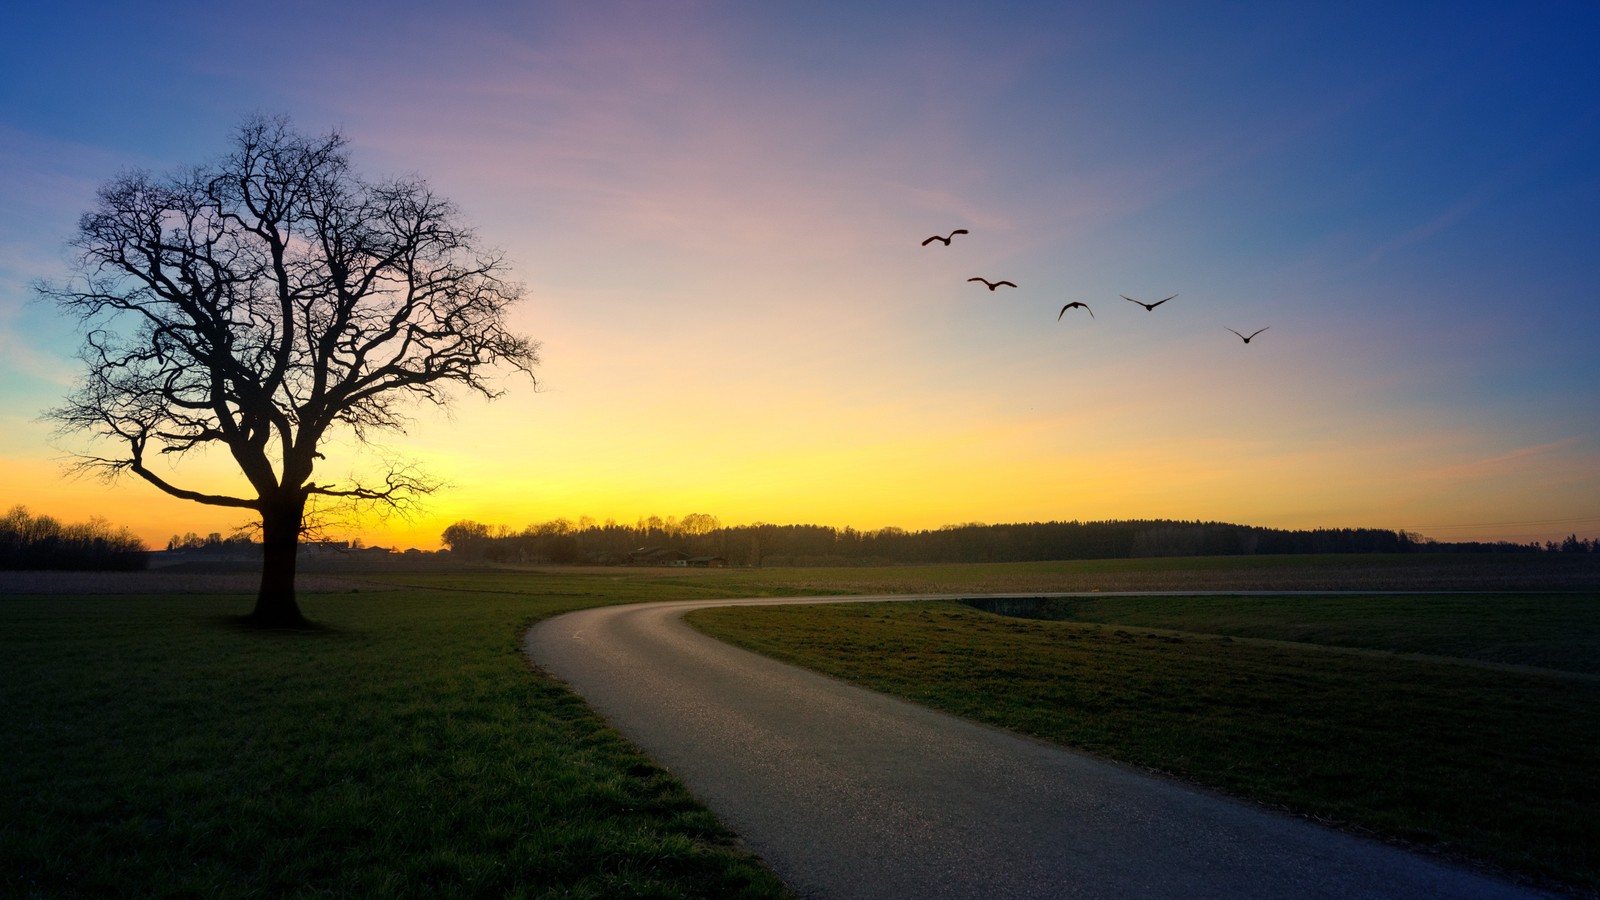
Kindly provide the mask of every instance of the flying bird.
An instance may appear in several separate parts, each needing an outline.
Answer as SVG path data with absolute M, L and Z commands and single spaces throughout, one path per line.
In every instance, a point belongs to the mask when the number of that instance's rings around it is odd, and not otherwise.
M 1230 328 L 1226 329 L 1231 331 L 1240 337 L 1246 345 L 1250 342 L 1250 340 L 1269 328 L 1270 326 L 1257 330 L 1247 337 L 1241 333 Z
M 1173 295 L 1160 301 L 1153 303 L 1146 303 L 1124 295 L 1119 295 L 1124 299 L 1142 306 L 1148 311 L 1153 311 L 1154 308 L 1176 297 L 1178 295 Z
M 995 290 L 998 286 L 1009 286 L 1015 288 L 1018 286 L 1014 283 L 1006 280 L 991 282 L 986 279 L 979 277 L 973 277 L 968 279 L 969 282 L 981 282 L 986 285 L 991 292 Z
M 967 234 L 970 232 L 966 229 L 957 229 L 951 232 L 949 236 L 934 235 L 927 238 L 920 244 L 925 247 L 936 240 L 942 241 L 945 246 L 949 246 L 953 237 L 959 234 Z
M 1092 310 L 1086 303 L 1075 301 L 1066 304 L 1062 307 L 1061 311 L 1058 315 L 1058 322 L 1062 319 L 1066 311 L 1072 308 L 1079 307 L 1083 308 L 1090 313 L 1091 317 L 1094 317 Z

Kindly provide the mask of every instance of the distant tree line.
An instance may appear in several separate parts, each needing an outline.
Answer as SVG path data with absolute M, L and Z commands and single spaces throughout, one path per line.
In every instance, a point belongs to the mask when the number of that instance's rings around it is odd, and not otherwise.
M 474 561 L 592 564 L 626 564 L 641 549 L 666 546 L 694 557 L 719 557 L 731 565 L 860 565 L 898 563 L 998 562 L 1175 556 L 1329 553 L 1524 552 L 1600 552 L 1600 541 L 1580 541 L 1574 537 L 1561 544 L 1494 542 L 1438 542 L 1410 532 L 1379 529 L 1332 529 L 1286 530 L 1217 522 L 1158 520 L 1073 521 L 992 525 L 972 523 L 913 531 L 893 527 L 870 531 L 825 526 L 757 524 L 723 527 L 714 515 L 690 514 L 682 519 L 650 517 L 629 525 L 608 521 L 556 519 L 517 531 L 463 519 L 445 529 L 441 539 L 452 555 Z
M 263 550 L 262 544 L 246 534 L 237 534 L 225 537 L 219 532 L 214 532 L 202 537 L 193 532 L 188 532 L 181 536 L 173 535 L 166 544 L 167 551 L 180 551 L 190 554 L 235 558 L 261 558 Z
M 1543 548 L 1548 552 L 1585 553 L 1600 553 L 1600 538 L 1592 539 L 1580 539 L 1573 533 L 1559 543 L 1552 541 L 1547 541 Z
M 18 505 L 0 517 L 0 570 L 139 570 L 147 567 L 147 558 L 143 543 L 126 527 L 114 527 L 103 519 L 95 518 L 80 524 L 65 524 L 47 515 L 33 515 L 23 506 Z

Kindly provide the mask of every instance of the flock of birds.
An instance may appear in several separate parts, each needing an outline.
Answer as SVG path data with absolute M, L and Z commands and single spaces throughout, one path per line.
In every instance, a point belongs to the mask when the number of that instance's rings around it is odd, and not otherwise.
M 937 241 L 948 247 L 956 235 L 963 235 L 971 233 L 967 229 L 958 228 L 945 235 L 934 235 L 923 240 L 921 245 L 925 247 Z M 992 292 L 1001 287 L 1018 287 L 1014 282 L 1007 280 L 990 281 L 982 277 L 972 277 L 967 281 L 981 283 Z M 1119 295 L 1123 299 L 1141 306 L 1148 312 L 1179 296 L 1175 294 L 1161 300 L 1149 303 L 1124 295 Z M 1069 310 L 1076 308 L 1082 308 L 1094 317 L 1092 309 L 1083 301 L 1073 301 L 1065 304 L 1057 315 L 1060 322 Z M 1269 326 L 1258 329 L 1247 336 L 1240 332 L 1231 328 L 1225 328 L 1236 335 L 1247 345 L 1254 338 L 1269 328 Z

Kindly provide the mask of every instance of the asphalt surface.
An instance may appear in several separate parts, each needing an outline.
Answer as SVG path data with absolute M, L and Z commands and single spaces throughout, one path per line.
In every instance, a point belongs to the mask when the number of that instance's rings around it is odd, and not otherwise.
M 618 730 L 674 774 L 748 843 L 799 896 L 807 898 L 1368 898 L 1523 898 L 1547 894 L 1015 734 L 942 714 L 728 646 L 698 633 L 680 621 L 686 611 L 707 606 L 924 599 L 896 596 L 675 602 L 583 610 L 541 622 L 526 635 L 525 651 L 534 664 L 565 681 Z

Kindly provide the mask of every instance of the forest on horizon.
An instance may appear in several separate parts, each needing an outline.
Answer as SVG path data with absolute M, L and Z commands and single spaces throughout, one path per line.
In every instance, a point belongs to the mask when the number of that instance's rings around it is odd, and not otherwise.
M 754 524 L 724 527 L 715 516 L 695 513 L 679 518 L 650 516 L 630 525 L 607 521 L 556 519 L 517 530 L 465 520 L 449 525 L 440 536 L 445 548 L 436 555 L 463 562 L 576 565 L 664 565 L 800 566 L 999 562 L 1198 556 L 1353 553 L 1598 553 L 1600 539 L 1580 539 L 1574 534 L 1559 542 L 1444 542 L 1406 531 L 1369 528 L 1280 529 L 1211 521 L 1151 520 L 1057 521 L 989 525 L 975 522 L 918 530 L 890 527 L 869 531 L 818 525 Z M 0 518 L 0 569 L 145 569 L 149 550 L 130 531 L 99 519 L 75 525 L 16 506 Z M 259 558 L 261 545 L 246 533 L 197 535 L 174 535 L 164 549 L 196 558 Z M 359 541 L 316 541 L 317 548 L 390 555 L 391 549 L 366 547 Z
M 468 561 L 616 565 L 662 558 L 664 552 L 700 562 L 718 560 L 729 566 L 793 565 L 798 566 L 909 563 L 1012 562 L 1052 560 L 1225 555 L 1345 553 L 1490 552 L 1600 552 L 1600 540 L 1583 540 L 1573 535 L 1560 543 L 1442 542 L 1406 531 L 1371 528 L 1278 529 L 1219 522 L 1170 520 L 1059 521 L 1005 524 L 968 523 L 913 531 L 892 527 L 871 531 L 815 525 L 755 524 L 723 527 L 713 515 L 692 514 L 679 520 L 651 517 L 630 525 L 558 519 L 516 531 L 463 519 L 445 529 L 441 539 L 451 555 Z

